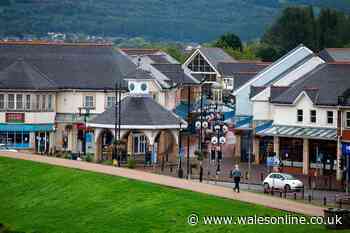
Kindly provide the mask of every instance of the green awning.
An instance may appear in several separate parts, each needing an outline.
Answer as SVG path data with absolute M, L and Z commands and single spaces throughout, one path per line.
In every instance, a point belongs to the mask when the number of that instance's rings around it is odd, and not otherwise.
M 0 126 L 0 131 L 7 131 L 11 132 L 15 131 L 34 132 L 41 132 L 54 131 L 54 124 L 28 124 L 18 123 L 20 124 L 12 123 L 1 123 Z

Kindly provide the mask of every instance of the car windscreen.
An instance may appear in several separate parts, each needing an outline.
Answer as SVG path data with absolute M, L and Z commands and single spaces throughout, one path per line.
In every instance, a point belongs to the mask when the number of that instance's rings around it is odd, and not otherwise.
M 284 179 L 287 180 L 295 180 L 296 178 L 291 175 L 287 174 L 283 174 Z

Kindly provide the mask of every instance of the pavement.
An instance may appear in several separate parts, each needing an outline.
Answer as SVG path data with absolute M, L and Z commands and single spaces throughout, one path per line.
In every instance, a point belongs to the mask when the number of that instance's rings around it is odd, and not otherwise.
M 83 161 L 77 161 L 58 158 L 24 153 L 16 152 L 1 152 L 0 156 L 9 158 L 26 160 L 53 165 L 82 170 L 123 177 L 131 179 L 143 181 L 165 186 L 202 193 L 215 196 L 264 206 L 270 208 L 311 216 L 324 216 L 324 208 L 317 206 L 293 201 L 293 200 L 284 199 L 267 195 L 263 195 L 252 192 L 242 191 L 238 193 L 233 192 L 232 188 L 208 183 L 199 183 L 198 181 L 192 180 L 181 179 L 174 177 L 156 174 L 133 169 L 115 167 L 111 166 L 85 162 Z

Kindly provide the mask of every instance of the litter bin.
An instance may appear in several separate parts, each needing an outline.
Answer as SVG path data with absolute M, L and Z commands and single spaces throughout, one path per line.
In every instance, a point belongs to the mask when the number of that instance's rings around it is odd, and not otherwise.
M 331 208 L 324 210 L 324 215 L 326 223 L 326 228 L 331 229 L 350 229 L 350 211 L 345 209 L 335 208 Z M 337 218 L 341 218 L 341 224 L 337 223 L 336 220 Z

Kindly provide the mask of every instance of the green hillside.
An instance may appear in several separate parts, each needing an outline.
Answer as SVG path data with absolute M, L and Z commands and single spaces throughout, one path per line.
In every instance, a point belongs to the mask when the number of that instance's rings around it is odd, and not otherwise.
M 0 35 L 45 34 L 50 31 L 59 32 L 78 32 L 91 35 L 120 36 L 130 37 L 141 36 L 148 39 L 157 40 L 196 41 L 202 42 L 212 40 L 224 32 L 231 31 L 241 36 L 244 40 L 257 38 L 261 36 L 266 27 L 272 23 L 283 7 L 292 4 L 312 4 L 317 6 L 338 8 L 350 12 L 350 0 L 216 0 L 198 0 L 194 1 L 180 0 L 73 0 L 62 0 L 58 1 L 48 0 L 0 0 Z

